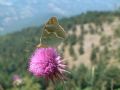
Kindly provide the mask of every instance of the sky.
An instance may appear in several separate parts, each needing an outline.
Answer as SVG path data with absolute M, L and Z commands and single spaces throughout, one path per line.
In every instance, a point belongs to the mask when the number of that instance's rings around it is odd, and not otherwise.
M 80 14 L 80 13 L 88 11 L 104 11 L 113 10 L 117 9 L 120 5 L 120 0 L 0 0 L 0 34 L 9 32 L 16 31 L 25 27 L 32 26 L 33 24 L 38 25 L 39 25 L 44 22 L 50 17 L 54 15 L 54 16 L 63 17 L 68 17 Z

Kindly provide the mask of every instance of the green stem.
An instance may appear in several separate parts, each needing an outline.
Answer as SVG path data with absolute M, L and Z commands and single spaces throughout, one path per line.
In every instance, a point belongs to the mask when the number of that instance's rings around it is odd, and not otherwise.
M 113 90 L 113 80 L 111 80 L 111 90 Z

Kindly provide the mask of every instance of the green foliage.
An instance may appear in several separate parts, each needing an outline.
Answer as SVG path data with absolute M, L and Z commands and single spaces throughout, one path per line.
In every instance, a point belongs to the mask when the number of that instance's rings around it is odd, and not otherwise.
M 120 27 L 118 27 L 114 32 L 115 37 L 116 37 L 120 38 Z
M 13 87 L 10 89 L 6 89 L 9 90 L 43 90 L 39 88 L 41 88 L 40 84 L 34 81 L 33 78 L 27 77 L 25 77 L 23 83 L 24 81 L 24 85 L 20 86 Z
M 84 54 L 84 47 L 83 49 L 84 43 L 84 38 L 85 32 L 82 24 L 81 27 L 81 34 L 78 39 L 78 40 L 80 44 L 79 52 L 81 55 Z
M 84 54 L 84 50 L 83 46 L 84 45 L 80 46 L 79 51 L 80 55 Z
M 74 45 L 76 44 L 76 41 L 77 39 L 75 34 L 74 34 L 70 36 L 68 36 L 68 40 L 69 44 Z
M 119 46 L 117 51 L 115 53 L 116 55 L 115 56 L 119 61 L 120 63 L 120 46 Z
M 97 54 L 99 50 L 97 47 L 93 47 L 91 53 L 90 59 L 93 65 L 97 63 Z
M 105 11 L 101 12 L 93 11 L 95 12 L 90 12 L 82 13 L 82 14 L 75 17 L 65 18 L 64 18 L 59 22 L 63 25 L 61 26 L 64 26 L 67 31 L 69 29 L 66 27 L 71 26 L 76 24 L 80 24 L 91 23 L 92 22 L 96 24 L 96 25 L 100 25 L 102 22 L 106 22 L 106 20 L 109 24 L 110 23 L 114 20 L 115 17 L 119 17 L 120 16 L 120 12 L 116 11 L 117 12 L 103 12 Z
M 103 35 L 100 40 L 101 45 L 103 45 L 107 46 L 111 40 L 111 37 L 109 36 Z

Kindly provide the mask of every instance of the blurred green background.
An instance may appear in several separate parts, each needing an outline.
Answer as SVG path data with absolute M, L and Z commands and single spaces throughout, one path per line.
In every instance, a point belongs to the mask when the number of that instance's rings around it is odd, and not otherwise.
M 45 81 L 45 79 L 43 78 L 36 78 L 28 72 L 28 64 L 29 58 L 31 54 L 34 50 L 39 41 L 43 25 L 41 25 L 33 26 L 29 24 L 28 27 L 15 32 L 11 31 L 11 33 L 7 33 L 9 32 L 9 26 L 6 30 L 4 34 L 1 31 L 0 42 L 0 90 L 120 90 L 120 9 L 115 7 L 114 10 L 94 10 L 96 11 L 89 10 L 85 12 L 77 12 L 76 15 L 64 16 L 62 17 L 55 14 L 49 15 L 47 18 L 53 15 L 55 15 L 59 17 L 59 22 L 61 26 L 65 29 L 67 36 L 67 37 L 58 47 L 59 52 L 64 56 L 65 62 L 68 66 L 68 70 L 71 72 L 70 74 L 66 73 L 67 78 L 69 78 L 65 81 L 64 86 L 59 80 L 58 82 L 54 84 L 50 81 Z M 13 80 L 14 75 L 16 75 L 20 78 L 17 81 Z M 44 21 L 42 21 L 41 24 L 44 24 Z M 18 24 L 15 21 L 14 25 Z M 89 0 L 85 2 L 89 2 L 91 0 Z M 74 9 L 79 8 L 78 6 Z M 107 5 L 111 5 L 110 3 Z M 83 7 L 87 7 L 89 6 L 85 6 Z M 2 18 L 1 21 L 2 23 Z

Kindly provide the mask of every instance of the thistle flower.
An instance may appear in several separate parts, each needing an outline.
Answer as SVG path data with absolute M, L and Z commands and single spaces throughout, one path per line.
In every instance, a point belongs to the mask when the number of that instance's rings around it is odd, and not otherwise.
M 29 71 L 34 75 L 37 77 L 46 77 L 44 78 L 49 79 L 53 81 L 59 79 L 59 80 L 63 80 L 65 78 L 63 74 L 63 73 L 67 71 L 65 69 L 66 65 L 64 65 L 62 59 L 61 61 L 61 56 L 60 56 L 55 48 L 49 47 L 45 47 L 47 48 L 37 48 L 32 55 L 30 59 L 29 66 Z

